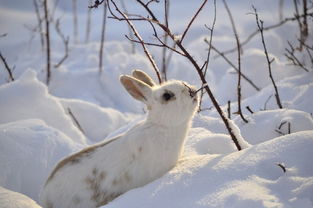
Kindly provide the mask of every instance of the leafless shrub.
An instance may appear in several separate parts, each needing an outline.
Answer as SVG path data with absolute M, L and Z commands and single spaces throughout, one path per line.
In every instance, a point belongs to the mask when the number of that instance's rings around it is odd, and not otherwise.
M 153 32 L 154 30 L 154 35 L 159 44 L 150 44 L 148 45 L 152 45 L 162 47 L 166 47 L 183 56 L 189 60 L 192 65 L 197 72 L 202 83 L 202 87 L 204 88 L 211 100 L 214 106 L 221 117 L 230 135 L 238 150 L 241 150 L 242 148 L 240 145 L 236 136 L 231 128 L 231 125 L 228 119 L 224 114 L 213 94 L 207 82 L 203 72 L 203 66 L 205 66 L 205 63 L 201 66 L 197 63 L 193 57 L 183 44 L 183 41 L 187 34 L 192 24 L 204 6 L 208 2 L 205 0 L 203 2 L 190 21 L 182 34 L 181 38 L 177 38 L 167 26 L 161 22 L 157 18 L 151 9 L 150 10 L 149 4 L 156 1 L 149 1 L 147 4 L 140 0 L 137 0 L 137 3 L 148 13 L 149 17 L 143 17 L 142 15 L 138 15 L 130 18 L 121 11 L 113 0 L 109 1 L 114 5 L 115 9 L 122 17 L 117 17 L 110 8 L 111 17 L 120 21 L 126 21 L 131 27 L 137 38 L 140 37 L 140 39 L 138 42 L 144 46 L 148 44 L 144 42 L 131 22 L 132 21 L 143 21 L 147 22 L 151 25 Z M 160 39 L 155 29 L 155 25 L 165 32 L 172 41 L 175 42 L 179 50 L 177 50 L 166 44 Z
M 311 17 L 313 17 L 313 12 L 307 12 L 306 14 L 302 14 L 298 16 L 291 17 L 287 17 L 277 23 L 263 28 L 263 32 L 272 30 L 273 29 L 280 27 L 285 24 L 289 22 L 292 22 L 300 20 L 304 18 Z M 259 29 L 257 29 L 249 35 L 247 37 L 244 41 L 241 42 L 241 47 L 242 47 L 251 41 L 256 35 L 260 33 Z M 237 50 L 237 47 L 235 47 L 228 50 L 222 52 L 222 54 L 226 55 L 226 54 L 234 52 Z

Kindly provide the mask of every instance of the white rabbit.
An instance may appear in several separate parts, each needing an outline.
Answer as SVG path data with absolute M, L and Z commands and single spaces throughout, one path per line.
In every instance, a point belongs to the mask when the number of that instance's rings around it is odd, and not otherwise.
M 156 85 L 150 77 L 142 71 L 134 70 L 131 76 L 124 75 L 119 78 L 121 82 L 130 95 L 146 104 L 148 110 L 148 114 L 146 119 L 122 135 L 112 139 L 87 148 L 60 161 L 51 174 L 41 192 L 40 197 L 41 204 L 46 208 L 93 208 L 106 204 L 118 196 L 131 189 L 142 186 L 160 177 L 175 166 L 181 153 L 186 135 L 190 126 L 192 117 L 198 104 L 198 99 L 195 88 L 189 86 L 181 81 L 172 81 L 166 82 L 161 85 Z

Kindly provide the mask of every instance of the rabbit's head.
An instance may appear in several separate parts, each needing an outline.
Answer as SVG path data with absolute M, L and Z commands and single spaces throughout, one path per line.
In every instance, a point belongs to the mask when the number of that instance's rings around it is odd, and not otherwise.
M 142 71 L 138 70 L 133 70 L 132 76 L 124 75 L 120 76 L 120 81 L 132 97 L 145 103 L 149 112 L 147 119 L 152 122 L 157 123 L 161 125 L 173 126 L 182 124 L 182 123 L 190 121 L 198 105 L 198 96 L 194 87 L 189 85 L 182 81 L 173 80 L 163 83 L 160 85 L 155 84 L 153 80 L 147 74 Z

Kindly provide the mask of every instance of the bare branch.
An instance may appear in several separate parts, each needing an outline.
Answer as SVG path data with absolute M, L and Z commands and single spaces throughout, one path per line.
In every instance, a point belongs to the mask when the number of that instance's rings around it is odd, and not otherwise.
M 105 1 L 103 7 L 103 13 L 102 22 L 101 37 L 99 53 L 99 73 L 102 73 L 103 63 L 103 49 L 104 45 L 105 31 L 106 27 L 107 13 L 108 4 L 107 1 Z
M 124 0 L 120 0 L 121 4 L 121 6 L 123 10 L 123 11 L 126 15 L 128 12 L 126 8 L 126 4 L 125 6 Z M 128 28 L 129 34 L 130 39 L 134 39 L 134 34 L 133 34 L 131 29 L 128 24 Z M 135 43 L 131 41 L 131 43 L 130 41 L 132 47 L 131 48 L 133 49 L 131 50 L 133 54 L 137 51 L 136 50 Z
M 44 38 L 42 26 L 42 21 L 43 21 L 41 17 L 39 7 L 37 1 L 38 0 L 33 0 L 33 3 L 35 8 L 36 16 L 38 24 L 40 39 L 41 44 L 42 48 L 43 51 L 44 48 Z
M 212 49 L 220 56 L 223 57 L 226 62 L 234 69 L 238 72 L 238 68 L 226 57 L 224 53 L 220 52 L 217 48 L 212 45 Z M 241 74 L 242 78 L 248 82 L 256 91 L 260 91 L 260 88 L 253 83 L 253 81 L 244 74 L 241 71 Z M 204 41 L 207 43 L 209 43 L 208 40 L 205 39 Z
M 91 28 L 91 8 L 88 8 L 87 16 L 86 27 L 85 42 L 86 43 L 90 42 L 89 41 L 90 34 Z M 92 0 L 89 0 L 89 5 L 91 5 Z
M 77 43 L 78 43 L 78 28 L 77 13 L 77 0 L 72 0 L 72 4 L 73 16 L 73 26 L 74 26 L 73 30 L 74 42 Z
M 204 70 L 204 76 L 206 76 L 208 68 L 210 62 L 210 58 L 212 46 L 213 34 L 216 22 L 216 17 L 217 13 L 216 6 L 216 0 L 214 0 L 214 16 L 212 26 L 211 28 L 206 27 L 209 29 L 210 33 L 210 38 L 208 42 L 207 42 L 209 46 L 207 55 L 206 64 Z M 204 93 L 203 92 L 203 88 L 200 95 L 199 110 L 200 112 L 202 107 L 202 102 Z
M 79 130 L 85 135 L 86 135 L 83 129 L 75 116 L 72 112 L 70 108 L 67 108 L 68 113 Z
M 161 69 L 162 75 L 162 79 L 166 81 L 167 81 L 167 63 L 166 56 L 167 48 L 165 47 L 163 47 L 162 54 L 162 71 Z M 168 20 L 169 14 L 169 7 L 170 3 L 169 0 L 164 0 L 164 16 L 165 26 L 168 27 L 169 27 L 169 18 Z M 164 31 L 164 36 L 163 41 L 164 45 L 168 45 L 168 36 Z
M 305 17 L 306 16 L 308 17 L 309 16 L 313 17 L 313 12 L 309 13 L 307 13 L 307 15 L 300 15 L 297 17 L 290 17 L 286 18 L 281 21 L 277 23 L 263 28 L 263 32 L 268 31 L 270 30 L 281 26 L 288 22 L 296 21 L 297 20 Z M 241 42 L 241 47 L 245 45 L 253 39 L 260 31 L 257 29 L 248 36 L 245 40 Z M 237 50 L 237 47 L 230 49 L 223 52 L 223 54 L 226 54 L 231 53 Z
M 242 112 L 241 105 L 241 47 L 238 34 L 236 28 L 235 23 L 230 10 L 225 0 L 223 0 L 224 5 L 228 14 L 232 27 L 236 41 L 237 48 L 238 64 L 238 74 L 237 91 L 237 98 L 238 108 L 238 112 L 242 120 L 246 123 L 248 123 L 248 121 L 244 116 Z
M 296 56 L 295 54 L 295 50 L 291 43 L 288 40 L 288 44 L 290 48 L 291 49 L 285 48 L 286 53 L 285 54 L 285 55 L 289 61 L 290 61 L 294 64 L 292 65 L 298 66 L 307 72 L 309 72 L 309 69 L 306 68 Z
M 47 1 L 49 0 L 44 0 L 44 7 L 45 19 L 44 17 L 46 30 L 45 32 L 46 46 L 46 54 L 47 52 L 46 58 L 47 70 L 46 79 L 47 85 L 49 85 L 51 78 L 51 72 L 50 61 L 51 63 L 50 56 L 50 52 L 51 54 L 50 47 L 50 36 L 49 21 L 50 23 L 49 16 L 48 4 Z
M 287 171 L 285 166 L 281 163 L 277 163 L 276 165 L 282 169 L 285 174 L 286 172 Z
M 6 60 L 2 54 L 0 50 L 0 57 L 9 75 L 9 77 L 10 81 L 14 81 L 14 79 L 12 69 L 11 69 L 6 61 Z
M 203 8 L 204 6 L 207 2 L 207 0 L 204 0 L 200 7 L 192 18 L 188 25 L 187 26 L 184 32 L 183 33 L 181 38 L 180 41 L 181 42 L 183 41 L 186 35 L 192 24 L 200 12 Z
M 259 20 L 256 8 L 253 7 L 255 13 L 256 21 L 258 27 L 260 31 L 262 42 L 262 43 L 268 66 L 269 74 L 269 76 L 272 82 L 275 92 L 275 96 L 277 104 L 280 109 L 284 108 L 283 107 L 281 103 L 278 91 L 276 84 L 272 75 L 272 72 L 271 65 L 274 60 L 275 59 L 270 60 L 269 57 L 265 42 L 263 32 L 263 21 L 261 20 Z
M 148 50 L 144 43 L 143 39 L 141 37 L 133 24 L 128 18 L 128 16 L 119 9 L 116 4 L 113 0 L 111 0 L 111 1 L 114 6 L 116 10 L 124 19 L 122 19 L 118 17 L 115 15 L 114 14 L 110 8 L 110 6 L 109 5 L 109 10 L 112 16 L 116 19 L 120 21 L 122 20 L 126 20 L 127 23 L 130 27 L 134 33 L 135 37 L 139 40 L 142 47 L 145 53 L 153 67 L 153 68 L 155 71 L 158 78 L 159 83 L 162 83 L 161 77 L 159 71 L 159 70 L 154 60 Z
M 210 88 L 209 87 L 202 70 L 201 69 L 201 68 L 193 57 L 182 44 L 182 42 L 176 39 L 175 35 L 171 32 L 169 28 L 162 24 L 156 19 L 154 15 L 153 16 L 153 22 L 157 24 L 163 31 L 167 33 L 170 38 L 175 42 L 180 49 L 185 55 L 185 56 L 190 62 L 194 67 L 197 72 L 206 91 L 212 102 L 218 113 L 222 119 L 230 135 L 238 150 L 241 150 L 242 148 L 240 145 L 236 136 L 233 132 L 231 126 L 231 125 L 228 119 L 224 114 L 213 94 Z M 152 13 L 150 9 L 145 6 L 143 7 L 149 12 L 147 13 Z M 141 0 L 136 0 L 139 1 Z
M 57 33 L 60 37 L 61 38 L 65 48 L 65 53 L 63 57 L 58 63 L 53 66 L 56 68 L 57 68 L 67 59 L 69 51 L 69 37 L 65 37 L 65 36 L 62 32 L 60 28 L 60 19 L 57 19 L 56 23 L 55 24 L 55 28 Z

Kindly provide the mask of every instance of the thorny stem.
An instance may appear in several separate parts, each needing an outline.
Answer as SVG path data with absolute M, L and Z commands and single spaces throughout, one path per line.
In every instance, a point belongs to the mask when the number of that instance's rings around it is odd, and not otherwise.
M 258 28 L 259 28 L 262 41 L 262 43 L 268 66 L 269 74 L 269 76 L 272 82 L 275 92 L 275 96 L 277 104 L 280 109 L 284 108 L 283 107 L 281 103 L 278 91 L 276 84 L 272 75 L 272 72 L 271 65 L 274 60 L 275 59 L 270 60 L 269 57 L 265 42 L 263 32 L 263 21 L 261 20 L 259 20 L 256 8 L 253 7 L 255 13 L 256 21 Z

